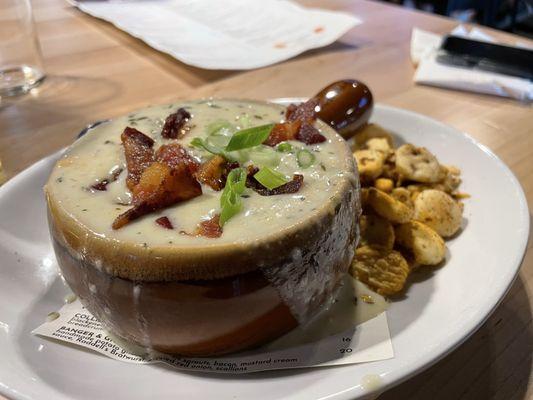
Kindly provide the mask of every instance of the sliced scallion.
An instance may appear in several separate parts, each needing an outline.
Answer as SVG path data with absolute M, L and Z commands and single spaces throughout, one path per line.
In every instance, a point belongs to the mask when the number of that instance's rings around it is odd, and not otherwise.
M 245 188 L 246 179 L 247 175 L 244 168 L 235 168 L 229 172 L 226 182 L 226 186 L 229 185 L 231 190 L 236 192 L 238 195 L 242 194 Z
M 249 116 L 246 112 L 245 114 L 242 114 L 239 118 L 239 125 L 241 129 L 245 129 L 251 126 L 251 121 Z
M 193 139 L 190 143 L 190 145 L 197 148 L 202 149 L 208 152 L 216 155 L 220 155 L 227 159 L 227 160 L 234 161 L 234 158 L 221 148 L 213 144 L 208 142 L 208 140 L 206 140 L 202 139 L 198 137 Z
M 305 169 L 309 167 L 314 163 L 315 159 L 315 155 L 308 151 L 309 150 L 302 149 L 297 152 L 296 156 L 297 158 L 297 162 L 300 167 Z
M 223 135 L 227 133 L 232 133 L 235 129 L 235 128 L 229 121 L 225 120 L 216 120 L 208 125 L 206 129 L 207 134 L 210 135 L 217 135 L 221 134 Z
M 268 167 L 262 167 L 255 175 L 254 173 L 254 178 L 262 185 L 268 189 L 272 190 L 285 184 L 289 181 L 286 176 Z
M 231 218 L 237 214 L 241 211 L 242 205 L 241 197 L 232 191 L 228 191 L 225 196 L 221 197 L 221 211 L 219 221 L 220 226 L 222 226 Z
M 233 151 L 252 147 L 257 146 L 264 142 L 268 137 L 271 131 L 275 124 L 269 124 L 246 129 L 237 132 L 232 136 L 230 141 L 224 150 L 228 151 Z
M 245 189 L 246 177 L 246 171 L 242 168 L 237 168 L 230 171 L 228 175 L 224 189 L 220 199 L 221 212 L 220 214 L 219 223 L 222 227 L 230 218 L 239 213 L 242 208 L 242 202 L 241 195 Z
M 287 142 L 282 142 L 277 145 L 276 150 L 283 153 L 287 153 L 293 150 L 293 146 L 289 143 Z
M 256 166 L 260 168 L 264 166 L 274 168 L 279 165 L 281 156 L 280 156 L 279 152 L 275 151 L 272 147 L 264 145 L 260 145 L 252 148 L 248 150 L 248 156 L 250 161 Z

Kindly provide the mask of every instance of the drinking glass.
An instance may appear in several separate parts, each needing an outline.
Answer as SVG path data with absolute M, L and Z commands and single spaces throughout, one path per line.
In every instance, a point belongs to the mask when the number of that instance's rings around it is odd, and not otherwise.
M 45 78 L 40 48 L 35 28 L 30 0 L 0 0 L 0 96 L 9 96 L 24 93 L 39 84 Z

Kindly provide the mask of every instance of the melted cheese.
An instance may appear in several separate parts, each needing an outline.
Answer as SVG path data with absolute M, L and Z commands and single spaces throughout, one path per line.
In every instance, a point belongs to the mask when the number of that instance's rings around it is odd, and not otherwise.
M 113 240 L 137 243 L 148 246 L 196 245 L 201 246 L 243 242 L 249 243 L 266 235 L 278 232 L 289 226 L 303 222 L 316 208 L 330 202 L 337 186 L 345 179 L 354 180 L 355 176 L 347 171 L 344 140 L 318 120 L 317 127 L 328 140 L 323 143 L 309 146 L 299 142 L 292 142 L 293 146 L 311 151 L 316 156 L 313 165 L 305 169 L 299 168 L 295 154 L 280 154 L 280 165 L 275 169 L 290 176 L 295 173 L 304 175 L 304 184 L 298 193 L 272 196 L 262 196 L 250 189 L 246 188 L 242 211 L 225 223 L 223 235 L 216 239 L 183 235 L 180 231 L 193 232 L 199 223 L 219 212 L 220 193 L 202 185 L 203 195 L 142 217 L 117 230 L 112 229 L 111 224 L 116 217 L 131 207 L 128 203 L 132 197 L 125 185 L 126 169 L 124 152 L 120 136 L 126 126 L 132 126 L 154 139 L 156 150 L 160 145 L 177 141 L 199 160 L 206 160 L 210 154 L 190 146 L 190 141 L 196 137 L 206 138 L 206 127 L 212 122 L 226 120 L 238 126 L 245 120 L 250 127 L 283 120 L 284 108 L 273 104 L 224 100 L 202 100 L 148 108 L 100 125 L 92 129 L 70 147 L 54 168 L 46 188 L 62 209 L 78 222 L 94 233 Z M 189 122 L 192 128 L 183 139 L 164 139 L 161 135 L 161 129 L 166 117 L 180 107 L 184 107 L 193 115 Z M 93 184 L 109 176 L 117 168 L 124 169 L 117 180 L 107 186 L 108 191 L 91 191 L 87 189 Z M 155 224 L 155 219 L 166 215 L 175 227 L 172 231 Z

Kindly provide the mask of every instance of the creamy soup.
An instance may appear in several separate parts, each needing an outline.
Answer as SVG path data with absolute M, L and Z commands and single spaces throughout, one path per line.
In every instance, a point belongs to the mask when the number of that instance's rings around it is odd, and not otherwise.
M 327 139 L 324 143 L 310 145 L 297 141 L 290 141 L 292 149 L 286 153 L 266 146 L 233 152 L 242 165 L 253 164 L 259 167 L 266 165 L 290 178 L 295 174 L 304 175 L 304 184 L 297 193 L 268 196 L 262 196 L 251 189 L 246 189 L 242 196 L 242 210 L 225 223 L 222 236 L 217 239 L 180 234 L 180 231 L 193 232 L 201 221 L 209 219 L 220 211 L 220 192 L 202 184 L 202 195 L 144 216 L 117 230 L 112 229 L 112 223 L 117 216 L 130 208 L 131 195 L 125 184 L 127 173 L 124 151 L 120 137 L 125 127 L 130 126 L 151 137 L 155 141 L 154 150 L 164 144 L 178 142 L 188 150 L 190 154 L 200 161 L 208 160 L 213 155 L 203 149 L 191 146 L 191 141 L 198 137 L 205 139 L 218 126 L 232 125 L 231 129 L 222 128 L 217 131 L 217 140 L 224 141 L 236 130 L 283 121 L 285 109 L 277 105 L 251 102 L 222 100 L 201 100 L 148 108 L 100 125 L 90 130 L 70 147 L 55 166 L 46 188 L 64 211 L 86 228 L 98 235 L 122 242 L 133 242 L 148 246 L 172 246 L 179 245 L 196 246 L 217 245 L 229 243 L 251 242 L 303 222 L 314 210 L 328 205 L 342 181 L 356 179 L 352 172 L 347 172 L 345 141 L 319 120 L 315 125 Z M 165 118 L 183 106 L 192 116 L 189 121 L 190 130 L 182 139 L 165 139 L 160 135 Z M 117 180 L 108 184 L 106 191 L 90 191 L 90 186 L 111 176 L 119 169 L 123 169 Z M 315 157 L 311 164 L 303 168 L 298 162 L 297 151 L 305 148 Z M 162 216 L 168 217 L 175 229 L 170 230 L 156 224 L 155 220 Z

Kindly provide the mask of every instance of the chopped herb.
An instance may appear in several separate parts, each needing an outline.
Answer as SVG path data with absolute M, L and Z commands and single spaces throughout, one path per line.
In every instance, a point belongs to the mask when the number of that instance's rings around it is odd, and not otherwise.
M 89 210 L 86 209 L 87 208 L 80 210 L 84 212 Z
M 63 177 L 60 177 L 56 179 L 56 182 L 61 183 L 63 182 Z
M 292 151 L 293 150 L 293 146 L 290 143 L 286 142 L 281 142 L 276 146 L 276 150 L 280 152 L 287 153 Z
M 244 194 L 240 196 L 243 198 L 248 198 L 251 196 L 247 194 Z
M 249 115 L 247 113 L 243 113 L 241 116 L 236 118 L 237 119 L 239 120 L 239 125 L 241 129 L 245 129 L 250 127 L 251 123 Z
M 131 118 L 129 120 L 130 124 L 131 122 L 135 122 L 148 119 L 149 118 L 145 116 L 141 116 L 143 117 Z
M 297 158 L 297 162 L 300 167 L 305 169 L 309 167 L 313 164 L 315 160 L 315 156 L 310 152 L 308 150 L 302 149 L 297 152 L 296 156 Z
M 286 176 L 268 167 L 262 167 L 255 175 L 254 173 L 254 178 L 263 186 L 270 190 L 272 190 L 285 184 L 289 181 Z
M 235 130 L 234 126 L 228 121 L 226 120 L 216 120 L 208 125 L 206 129 L 206 131 L 208 135 L 215 135 L 220 134 L 222 130 L 228 130 L 231 132 Z
M 221 148 L 215 145 L 210 143 L 206 140 L 196 137 L 191 141 L 190 145 L 197 148 L 203 149 L 210 153 L 217 155 L 221 155 L 222 156 L 228 160 L 234 160 L 234 158 L 232 157 L 225 151 Z
M 326 171 L 326 168 L 324 164 L 322 163 L 319 164 L 321 169 L 324 171 Z
M 253 115 L 254 118 L 262 120 L 264 118 L 262 116 L 258 115 Z
M 230 171 L 228 175 L 224 189 L 220 199 L 221 211 L 219 221 L 220 226 L 222 226 L 231 218 L 238 213 L 239 213 L 242 207 L 242 202 L 240 197 L 245 189 L 246 179 L 247 175 L 245 169 L 241 168 L 237 168 Z
M 246 129 L 237 132 L 232 136 L 230 141 L 225 150 L 228 151 L 233 151 L 257 146 L 263 143 L 268 137 L 271 131 L 275 124 L 268 124 L 264 125 Z
M 242 150 L 238 153 L 245 155 L 253 164 L 259 168 L 266 166 L 273 168 L 277 167 L 280 162 L 280 154 L 270 146 L 260 145 L 253 148 L 248 151 Z M 242 158 L 241 163 L 243 163 L 246 161 Z
M 110 140 L 107 140 L 103 143 L 106 144 L 114 144 L 114 142 Z

